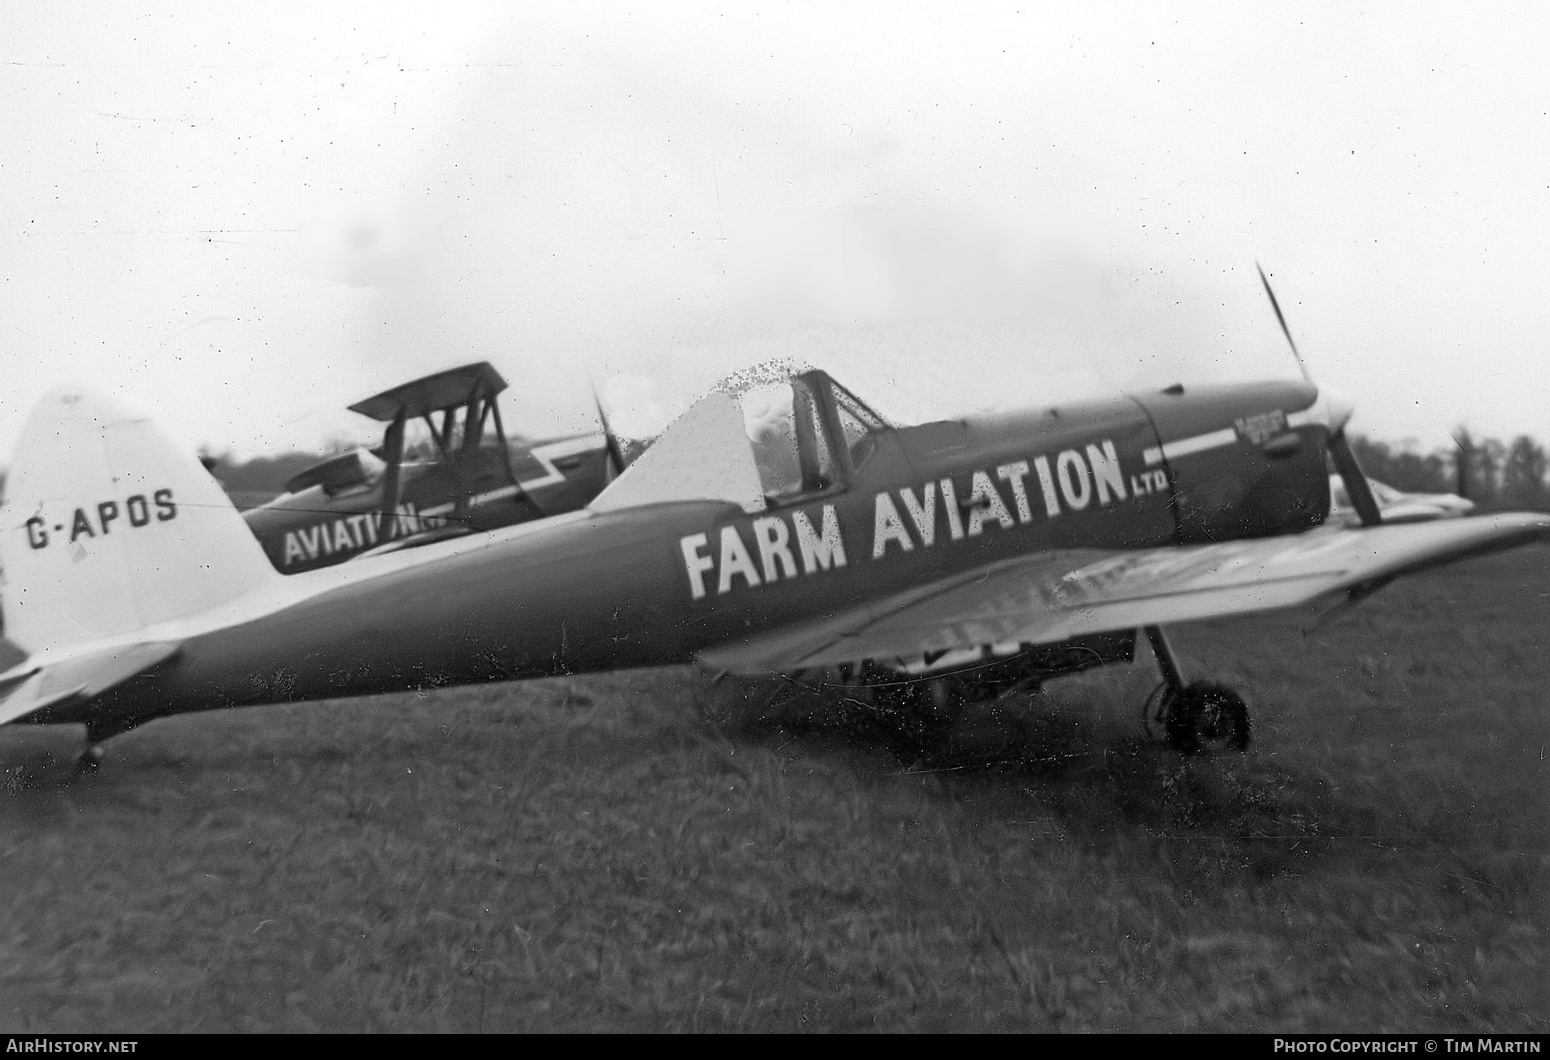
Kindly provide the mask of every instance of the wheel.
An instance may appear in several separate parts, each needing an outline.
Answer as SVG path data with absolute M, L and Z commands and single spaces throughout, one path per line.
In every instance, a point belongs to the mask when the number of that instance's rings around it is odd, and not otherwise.
M 1249 744 L 1250 732 L 1247 708 L 1241 696 L 1227 687 L 1209 682 L 1196 682 L 1175 693 L 1167 693 L 1163 705 L 1164 727 L 1169 744 L 1184 755 L 1209 751 L 1227 750 L 1243 752 Z

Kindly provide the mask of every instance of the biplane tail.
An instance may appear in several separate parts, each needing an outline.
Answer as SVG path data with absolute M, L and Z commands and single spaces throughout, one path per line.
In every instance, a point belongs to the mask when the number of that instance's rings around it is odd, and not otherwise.
M 87 647 L 92 641 L 133 642 L 137 631 L 219 607 L 277 577 L 245 522 L 194 453 L 175 444 L 150 420 L 113 399 L 77 388 L 60 388 L 41 401 L 24 428 L 6 483 L 6 501 L 0 508 L 0 568 L 4 574 L 3 599 L 6 638 L 28 654 Z

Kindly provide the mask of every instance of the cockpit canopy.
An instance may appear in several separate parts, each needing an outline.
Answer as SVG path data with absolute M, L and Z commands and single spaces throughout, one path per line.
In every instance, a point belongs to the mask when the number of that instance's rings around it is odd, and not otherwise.
M 777 384 L 766 384 L 747 388 L 738 395 L 747 435 L 767 503 L 774 504 L 828 490 L 844 482 L 850 473 L 862 466 L 875 448 L 875 432 L 889 426 L 883 419 L 824 373 L 812 370 Z
M 669 500 L 718 499 L 733 501 L 751 512 L 781 506 L 844 488 L 875 451 L 878 433 L 891 425 L 822 370 L 811 370 L 778 380 L 765 376 L 718 388 L 684 413 L 621 478 L 592 504 L 598 510 Z
M 860 468 L 875 447 L 874 432 L 887 426 L 884 420 L 822 372 L 810 372 L 781 383 L 750 388 L 739 394 L 747 434 L 764 493 L 771 503 L 825 490 L 841 481 L 841 467 L 846 472 Z

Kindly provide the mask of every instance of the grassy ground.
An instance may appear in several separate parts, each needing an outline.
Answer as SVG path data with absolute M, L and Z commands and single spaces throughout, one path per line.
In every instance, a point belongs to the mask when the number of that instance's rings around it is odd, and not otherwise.
M 692 671 L 642 672 L 167 719 L 113 741 L 100 775 L 68 781 L 80 730 L 11 728 L 0 733 L 0 1020 L 6 1030 L 1231 1030 L 1546 1031 L 1545 908 L 1550 826 L 1545 748 L 1550 720 L 1550 549 L 1529 549 L 1408 580 L 1303 637 L 1306 614 L 1180 628 L 1174 641 L 1190 671 L 1237 683 L 1254 709 L 1256 742 L 1247 755 L 1188 761 L 1139 737 L 1139 702 L 1154 681 L 1150 662 L 1052 684 L 1024 715 L 977 715 L 944 752 L 921 759 L 845 705 L 708 680 Z

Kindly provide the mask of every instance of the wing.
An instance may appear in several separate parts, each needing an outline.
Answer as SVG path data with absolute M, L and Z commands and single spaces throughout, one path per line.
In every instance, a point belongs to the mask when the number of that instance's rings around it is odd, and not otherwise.
M 103 647 L 39 664 L 30 660 L 0 675 L 0 724 L 8 723 L 33 712 L 68 701 L 89 699 L 172 657 L 180 648 L 179 642 L 153 641 Z
M 707 665 L 734 673 L 767 673 L 867 659 L 911 659 L 925 654 L 988 644 L 1053 643 L 1080 635 L 1291 607 L 1343 592 L 1356 599 L 1401 575 L 1550 536 L 1550 516 L 1517 513 L 1410 525 L 1317 531 L 1298 536 L 1127 551 L 1065 550 L 1022 556 L 863 606 L 824 621 L 707 650 L 699 656 Z

